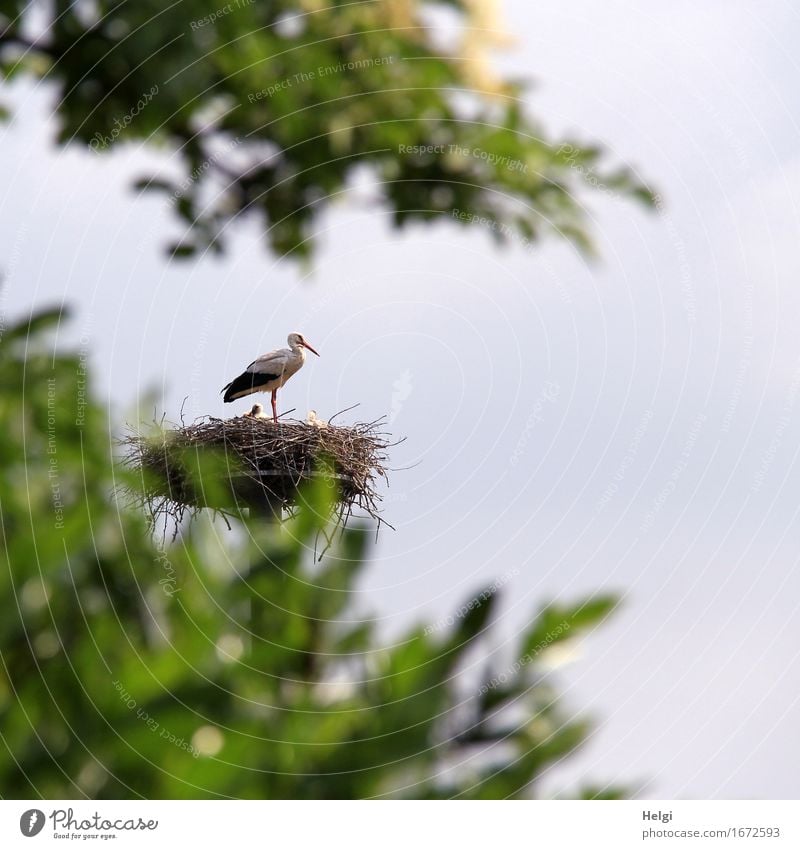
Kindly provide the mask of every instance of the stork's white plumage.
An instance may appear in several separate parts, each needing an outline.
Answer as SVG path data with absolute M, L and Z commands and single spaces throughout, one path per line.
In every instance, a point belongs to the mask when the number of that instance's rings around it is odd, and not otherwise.
M 237 377 L 223 388 L 224 402 L 228 403 L 255 392 L 271 392 L 271 402 L 274 422 L 277 423 L 277 408 L 276 404 L 277 392 L 303 365 L 305 361 L 305 348 L 319 356 L 318 352 L 307 343 L 301 333 L 291 333 L 288 337 L 288 348 L 279 349 L 263 355 L 255 360 Z
M 328 428 L 328 422 L 322 419 L 318 418 L 317 414 L 315 410 L 310 410 L 307 416 L 306 423 L 311 426 L 319 428 Z
M 245 417 L 249 417 L 262 419 L 267 417 L 264 413 L 263 405 L 259 403 L 255 403 L 250 410 L 242 414 L 244 418 Z

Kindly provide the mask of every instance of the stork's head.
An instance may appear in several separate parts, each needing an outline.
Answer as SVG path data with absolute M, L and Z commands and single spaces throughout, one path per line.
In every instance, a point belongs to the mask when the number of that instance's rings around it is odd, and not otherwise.
M 294 350 L 299 347 L 307 349 L 316 355 L 320 356 L 316 350 L 305 340 L 302 334 L 294 332 L 289 334 L 288 339 L 289 347 Z

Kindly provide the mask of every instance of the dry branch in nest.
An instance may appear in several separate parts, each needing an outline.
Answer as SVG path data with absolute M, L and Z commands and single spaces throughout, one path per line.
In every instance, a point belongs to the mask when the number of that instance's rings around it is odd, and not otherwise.
M 379 514 L 378 478 L 386 478 L 387 450 L 392 444 L 380 429 L 384 420 L 347 426 L 286 420 L 275 424 L 269 419 L 245 416 L 225 420 L 211 417 L 203 417 L 188 426 L 159 427 L 154 437 L 132 433 L 121 440 L 127 465 L 142 475 L 143 489 L 138 494 L 155 524 L 161 517 L 174 520 L 176 528 L 186 512 L 208 507 L 227 515 L 243 508 L 264 509 L 279 517 L 283 509 L 292 510 L 301 500 L 305 483 L 321 476 L 335 489 L 335 511 L 344 523 L 356 509 L 387 525 Z M 204 466 L 203 460 L 216 461 Z

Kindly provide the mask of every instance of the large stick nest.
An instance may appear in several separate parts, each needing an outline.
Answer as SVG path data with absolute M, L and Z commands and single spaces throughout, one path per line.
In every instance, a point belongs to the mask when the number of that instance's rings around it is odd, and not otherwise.
M 209 507 L 224 513 L 245 507 L 270 510 L 277 516 L 283 508 L 293 509 L 302 499 L 303 488 L 313 479 L 322 476 L 335 492 L 336 513 L 345 521 L 357 509 L 380 522 L 378 480 L 386 477 L 387 450 L 391 444 L 380 429 L 382 421 L 341 426 L 324 423 L 311 424 L 294 420 L 281 420 L 276 426 L 271 419 L 242 416 L 225 420 L 206 416 L 189 425 L 158 428 L 154 435 L 129 434 L 121 440 L 127 465 L 142 474 L 142 499 L 154 522 L 163 516 L 179 522 L 186 511 Z M 197 473 L 198 461 L 212 457 L 222 458 L 211 467 L 214 480 L 206 481 Z

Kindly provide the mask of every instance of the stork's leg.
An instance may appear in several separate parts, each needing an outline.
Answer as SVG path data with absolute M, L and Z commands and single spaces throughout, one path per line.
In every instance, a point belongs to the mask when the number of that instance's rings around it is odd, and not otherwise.
M 273 390 L 271 394 L 271 401 L 273 416 L 274 423 L 278 424 L 277 410 L 276 406 L 277 390 Z

